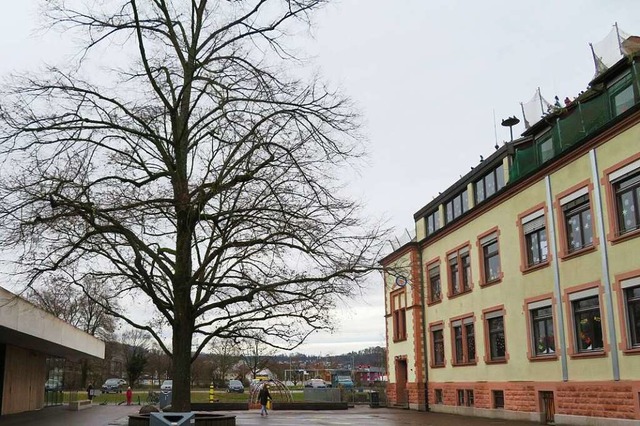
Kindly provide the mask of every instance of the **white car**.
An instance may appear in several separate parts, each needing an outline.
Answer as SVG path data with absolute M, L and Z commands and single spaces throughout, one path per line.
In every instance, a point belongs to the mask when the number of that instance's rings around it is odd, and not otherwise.
M 161 391 L 171 391 L 172 389 L 172 380 L 165 380 L 160 387 Z
M 321 379 L 312 379 L 305 383 L 305 387 L 310 388 L 325 388 L 327 387 L 325 381 Z

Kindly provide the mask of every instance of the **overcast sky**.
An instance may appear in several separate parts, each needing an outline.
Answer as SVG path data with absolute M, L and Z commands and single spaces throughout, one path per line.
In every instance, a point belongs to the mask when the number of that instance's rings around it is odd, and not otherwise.
M 504 0 L 344 0 L 333 3 L 316 16 L 313 38 L 302 46 L 326 79 L 342 88 L 357 104 L 364 117 L 370 155 L 367 165 L 350 184 L 351 192 L 365 203 L 367 214 L 384 218 L 400 232 L 413 227 L 412 214 L 477 164 L 480 155 L 489 156 L 495 144 L 493 110 L 496 114 L 498 142 L 509 139 L 508 129 L 500 127 L 500 120 L 512 115 L 521 116 L 519 103 L 530 100 L 538 86 L 546 99 L 573 97 L 585 88 L 595 72 L 588 42 L 597 42 L 607 35 L 615 22 L 627 33 L 640 35 L 640 0 Z M 356 300 L 344 304 L 338 313 L 337 333 L 315 335 L 300 350 L 307 353 L 336 354 L 384 344 L 384 300 L 381 277 L 371 276 L 368 290 Z M 36 67 L 44 61 L 55 64 L 59 58 L 60 36 L 52 33 L 37 36 L 32 30 L 39 23 L 34 0 L 2 1 L 4 22 L 0 29 L 0 74 Z M 517 136 L 523 130 L 522 123 L 514 129 Z

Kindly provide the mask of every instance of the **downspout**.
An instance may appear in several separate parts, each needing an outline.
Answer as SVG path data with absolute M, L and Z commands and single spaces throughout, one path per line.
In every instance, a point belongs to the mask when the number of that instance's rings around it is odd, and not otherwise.
M 554 277 L 554 296 L 556 300 L 556 314 L 558 321 L 559 334 L 561 354 L 561 359 L 562 381 L 568 381 L 568 369 L 566 343 L 565 328 L 565 324 L 562 306 L 562 297 L 560 284 L 559 265 L 557 245 L 555 236 L 556 230 L 555 218 L 552 199 L 552 193 L 550 177 L 548 174 L 545 178 L 547 204 L 549 207 L 549 213 L 548 217 L 550 226 L 547 240 L 551 247 L 552 261 Z
M 428 387 L 428 358 L 427 341 L 426 314 L 425 283 L 424 271 L 422 259 L 422 253 L 419 243 L 418 246 L 418 259 L 420 267 L 420 276 L 421 280 L 420 287 L 421 298 L 422 328 L 423 350 L 424 367 L 425 399 L 425 411 L 429 412 Z
M 607 330 L 609 334 L 609 340 L 612 344 L 611 356 L 613 377 L 614 381 L 620 381 L 620 375 L 618 351 L 616 343 L 617 339 L 614 321 L 613 296 L 612 292 L 608 259 L 608 252 L 603 213 L 600 182 L 599 184 L 597 161 L 595 149 L 589 151 L 592 170 L 592 176 L 594 187 L 594 204 L 599 234 L 602 242 L 601 247 L 602 277 L 604 287 L 605 305 L 607 317 Z

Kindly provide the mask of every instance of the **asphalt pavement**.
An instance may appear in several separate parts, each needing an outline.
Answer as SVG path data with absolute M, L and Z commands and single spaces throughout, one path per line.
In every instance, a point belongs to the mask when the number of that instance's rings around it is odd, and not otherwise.
M 469 417 L 448 414 L 420 412 L 409 410 L 385 408 L 371 408 L 367 405 L 338 411 L 271 411 L 267 417 L 261 417 L 258 410 L 234 412 L 228 413 L 235 415 L 237 426 L 368 426 L 496 426 L 500 425 L 511 426 L 531 426 L 537 423 Z M 139 406 L 96 405 L 80 411 L 70 411 L 65 406 L 48 407 L 38 411 L 4 416 L 0 417 L 0 426 L 126 426 L 128 422 L 128 415 L 138 413 Z

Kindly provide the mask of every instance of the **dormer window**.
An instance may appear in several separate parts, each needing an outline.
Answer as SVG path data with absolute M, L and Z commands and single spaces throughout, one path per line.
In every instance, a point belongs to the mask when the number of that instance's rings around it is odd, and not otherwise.
M 446 219 L 446 223 L 450 223 L 457 218 L 467 211 L 469 207 L 468 200 L 468 191 L 464 190 L 456 196 L 451 200 L 445 204 Z
M 432 234 L 439 229 L 440 229 L 440 222 L 439 213 L 438 209 L 427 216 L 425 220 L 426 220 L 427 228 L 427 235 L 431 235 Z
M 494 194 L 505 186 L 504 171 L 502 163 L 501 165 L 494 169 L 479 180 L 475 182 L 474 186 L 475 190 L 475 196 L 476 204 L 481 202 Z

